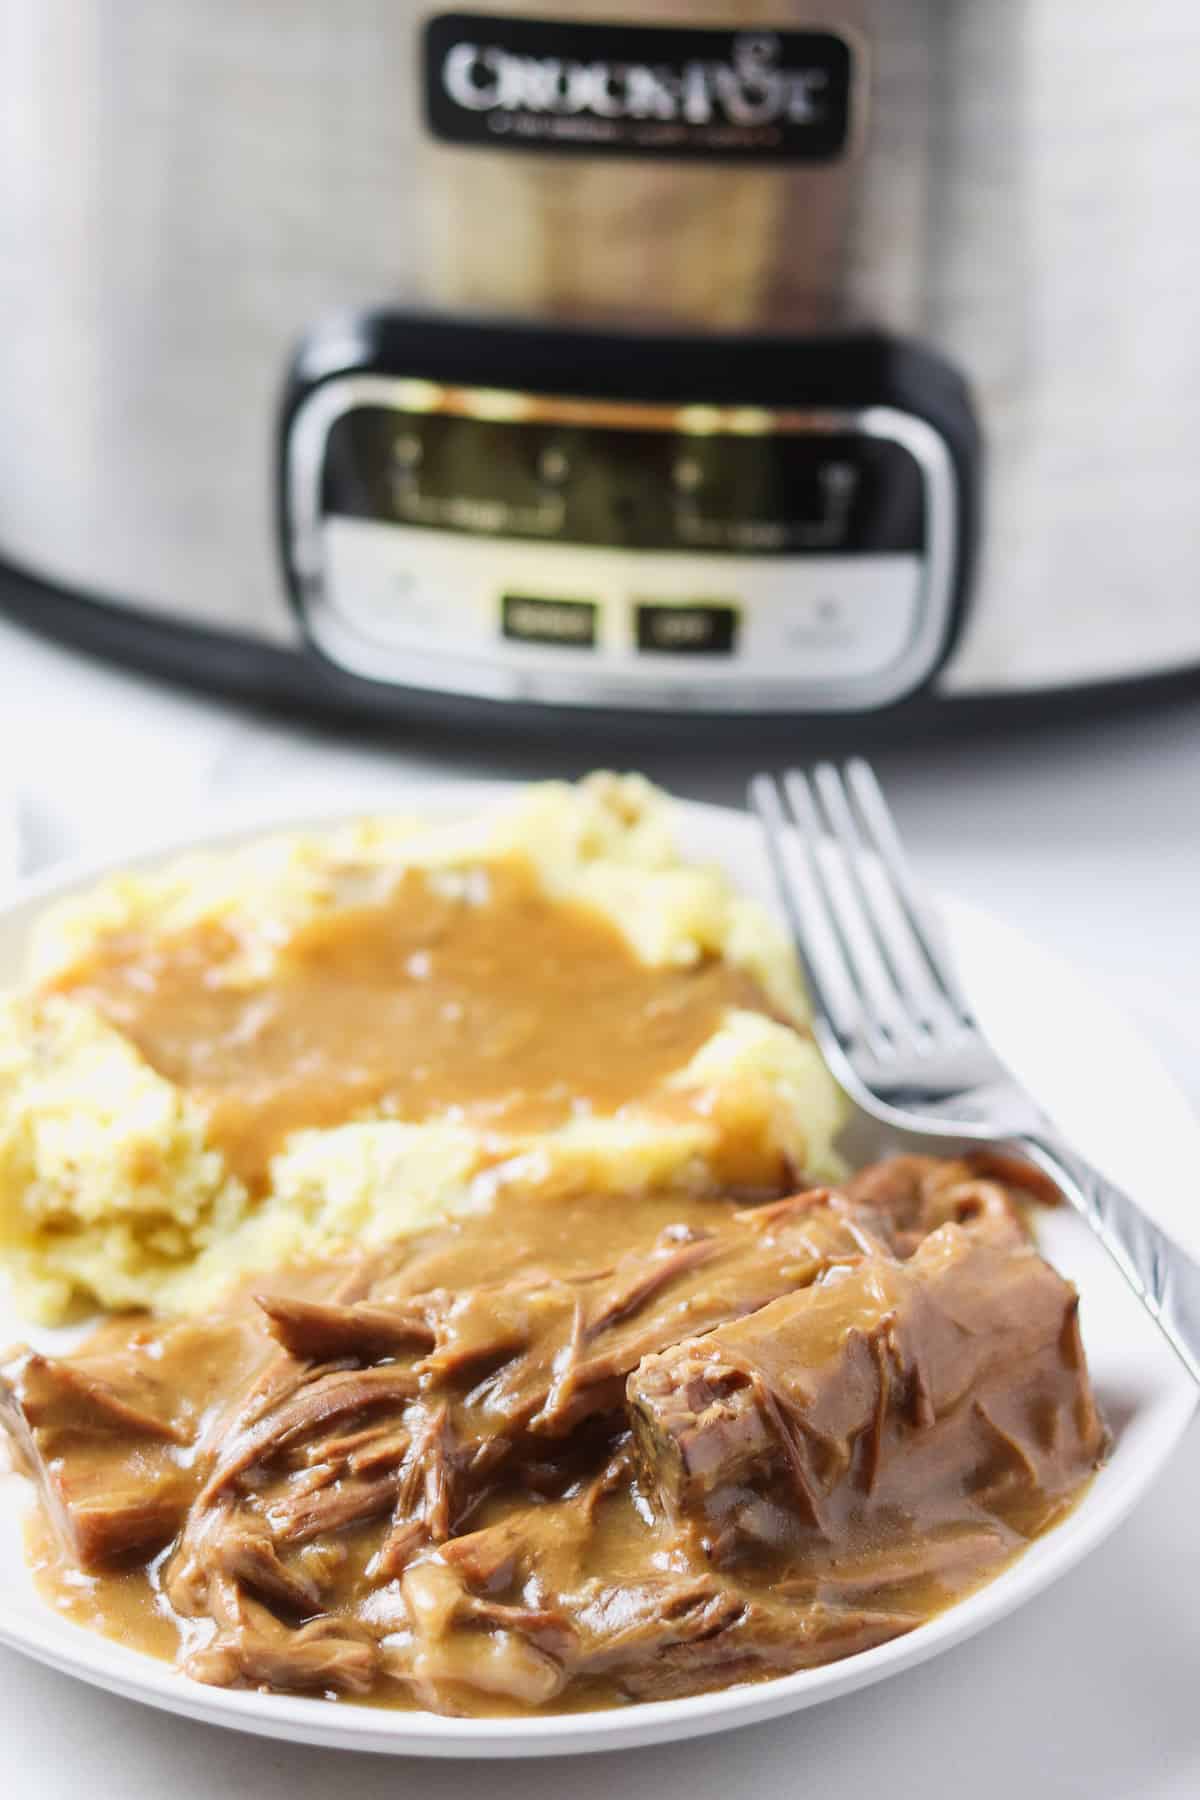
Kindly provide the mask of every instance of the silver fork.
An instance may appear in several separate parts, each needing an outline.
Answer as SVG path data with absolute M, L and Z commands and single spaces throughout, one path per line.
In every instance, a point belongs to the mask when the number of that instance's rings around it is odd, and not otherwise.
M 1147 1217 L 1132 1199 L 1070 1148 L 987 1042 L 926 913 L 890 811 L 870 765 L 854 758 L 841 770 L 830 764 L 752 778 L 748 797 L 764 829 L 771 864 L 810 990 L 815 1038 L 834 1074 L 863 1113 L 904 1137 L 904 1147 L 942 1150 L 990 1144 L 1015 1147 L 1044 1171 L 1087 1222 L 1161 1328 L 1194 1380 L 1200 1383 L 1200 1267 Z

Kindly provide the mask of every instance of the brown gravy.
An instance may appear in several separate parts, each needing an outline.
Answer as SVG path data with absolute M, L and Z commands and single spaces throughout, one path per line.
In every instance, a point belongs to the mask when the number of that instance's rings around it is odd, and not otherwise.
M 830 1661 L 904 1633 L 990 1577 L 1074 1503 L 1106 1446 L 1078 1339 L 1075 1293 L 1031 1249 L 1012 1187 L 963 1164 L 906 1158 L 863 1172 L 841 1196 L 819 1192 L 744 1209 L 723 1200 L 667 1196 L 565 1201 L 522 1195 L 489 1217 L 456 1221 L 392 1251 L 275 1276 L 204 1321 L 113 1320 L 68 1360 L 17 1355 L 0 1372 L 0 1418 L 42 1489 L 47 1519 L 30 1545 L 44 1592 L 69 1617 L 181 1664 L 194 1678 L 481 1715 L 561 1711 L 704 1691 Z
M 228 929 L 210 924 L 165 939 L 136 932 L 112 934 L 52 986 L 87 1001 L 122 1031 L 156 1070 L 193 1096 L 208 1112 L 210 1137 L 253 1191 L 263 1187 L 270 1157 L 295 1129 L 332 1126 L 366 1115 L 419 1121 L 455 1109 L 474 1123 L 512 1131 L 544 1131 L 582 1111 L 607 1115 L 652 1092 L 714 1034 L 728 1008 L 769 1009 L 754 980 L 714 958 L 690 967 L 649 968 L 639 961 L 618 929 L 594 908 L 547 899 L 528 864 L 516 858 L 467 870 L 460 880 L 408 870 L 381 904 L 339 907 L 289 936 L 269 980 L 248 986 L 222 977 L 239 947 Z

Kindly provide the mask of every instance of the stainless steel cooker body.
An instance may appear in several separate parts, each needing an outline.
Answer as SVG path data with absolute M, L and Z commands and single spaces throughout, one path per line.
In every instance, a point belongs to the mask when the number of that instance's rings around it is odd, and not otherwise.
M 984 543 L 957 644 L 937 683 L 943 693 L 1016 691 L 1126 678 L 1200 662 L 1200 369 L 1196 325 L 1200 285 L 1200 10 L 1189 0 L 1005 0 L 660 0 L 638 9 L 626 59 L 554 80 L 548 110 L 597 119 L 631 106 L 627 77 L 645 29 L 728 32 L 727 70 L 698 102 L 738 125 L 780 117 L 778 42 L 803 32 L 846 46 L 849 67 L 841 143 L 819 155 L 682 154 L 670 142 L 616 155 L 504 138 L 514 115 L 536 113 L 557 26 L 621 22 L 610 0 L 527 0 L 458 13 L 394 0 L 0 0 L 0 559 L 45 581 L 147 615 L 285 649 L 304 640 L 282 573 L 275 518 L 280 390 L 296 345 L 329 314 L 395 308 L 453 321 L 501 319 L 649 338 L 714 333 L 812 341 L 865 329 L 926 347 L 966 377 L 983 432 Z M 475 143 L 431 130 L 428 86 L 435 79 L 484 123 Z M 510 20 L 541 22 L 546 36 L 510 66 L 492 42 Z M 682 106 L 638 77 L 642 119 Z M 487 392 L 528 387 L 499 351 Z M 693 378 L 695 406 L 710 400 L 701 361 Z M 797 88 L 788 102 L 801 120 L 810 96 Z

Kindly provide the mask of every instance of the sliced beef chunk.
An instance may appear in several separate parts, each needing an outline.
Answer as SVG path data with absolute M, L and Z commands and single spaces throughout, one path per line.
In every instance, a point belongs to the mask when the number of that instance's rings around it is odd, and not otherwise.
M 435 1558 L 407 1569 L 401 1587 L 408 1631 L 407 1641 L 394 1646 L 387 1666 L 393 1677 L 408 1681 L 428 1706 L 437 1711 L 457 1711 L 460 1692 L 472 1692 L 536 1707 L 555 1697 L 567 1683 L 574 1632 L 565 1608 L 559 1605 L 508 1602 L 472 1592 L 460 1569 Z
M 908 1532 L 930 1530 L 968 1494 L 969 1509 L 1013 1520 L 1084 1479 L 1106 1447 L 1078 1342 L 1075 1292 L 1030 1247 L 999 1248 L 949 1224 L 928 1237 L 908 1264 L 880 1257 L 831 1272 L 813 1287 L 774 1302 L 754 1315 L 645 1359 L 628 1383 L 629 1406 L 643 1456 L 644 1478 L 670 1518 L 698 1530 L 708 1553 L 719 1558 L 752 1544 L 771 1552 L 834 1541 L 848 1547 L 898 1519 Z
M 5 1392 L 14 1398 L 27 1425 L 33 1430 L 47 1429 L 99 1437 L 121 1434 L 186 1446 L 192 1439 L 191 1426 L 172 1414 L 180 1409 L 172 1396 L 144 1372 L 130 1368 L 126 1357 L 64 1359 L 21 1350 L 0 1371 Z
M 82 1569 L 92 1571 L 157 1551 L 179 1531 L 191 1497 L 191 1485 L 179 1469 L 159 1458 L 146 1459 L 133 1469 L 121 1449 L 108 1456 L 39 1459 L 34 1466 L 50 1516 L 66 1554 Z
M 7 1427 L 23 1465 L 37 1481 L 66 1554 L 89 1571 L 136 1553 L 150 1553 L 165 1544 L 180 1527 L 195 1485 L 181 1464 L 177 1452 L 187 1441 L 187 1428 L 172 1416 L 170 1398 L 145 1379 L 138 1379 L 119 1357 L 107 1365 L 95 1357 L 85 1364 L 20 1350 L 0 1370 L 0 1421 Z
M 298 1546 L 351 1526 L 362 1525 L 393 1509 L 405 1478 L 402 1468 L 394 1468 L 387 1473 L 371 1476 L 350 1471 L 325 1485 L 307 1487 L 291 1483 L 280 1497 L 266 1501 L 265 1515 L 275 1542 Z M 393 1448 L 396 1463 L 402 1462 L 403 1451 Z M 397 1447 L 397 1436 L 389 1441 Z
M 233 1579 L 220 1575 L 212 1581 L 208 1602 L 218 1630 L 212 1639 L 186 1656 L 183 1667 L 193 1678 L 212 1685 L 265 1687 L 282 1691 L 336 1692 L 354 1695 L 368 1694 L 375 1682 L 382 1658 L 372 1631 L 344 1616 L 326 1615 L 296 1628 L 287 1627 Z
M 346 1304 L 261 1295 L 256 1300 L 267 1320 L 270 1332 L 296 1358 L 319 1362 L 349 1358 L 359 1361 L 372 1361 L 385 1356 L 433 1346 L 433 1331 L 414 1310 L 359 1302 Z
M 420 1387 L 413 1370 L 390 1364 L 367 1368 L 336 1368 L 304 1371 L 294 1385 L 290 1381 L 278 1403 L 237 1424 L 221 1442 L 199 1499 L 206 1505 L 246 1472 L 325 1426 L 376 1408 L 395 1408 L 416 1397 Z
M 226 1576 L 252 1590 L 271 1606 L 301 1618 L 320 1611 L 320 1591 L 316 1583 L 297 1566 L 288 1567 L 281 1561 L 269 1527 L 261 1518 L 227 1505 L 212 1509 L 206 1541 L 207 1562 L 210 1575 Z
M 920 1590 L 928 1595 L 933 1583 L 944 1590 L 948 1600 L 956 1590 L 977 1585 L 983 1575 L 1009 1558 L 1015 1547 L 1014 1533 L 1002 1524 L 949 1523 L 933 1528 L 918 1537 L 867 1543 L 855 1548 L 838 1542 L 825 1546 L 809 1545 L 802 1570 L 774 1581 L 773 1590 L 778 1596 L 827 1600 L 844 1605 L 868 1596 L 879 1599 Z
M 1054 1198 L 1044 1177 L 1029 1164 L 988 1152 L 961 1159 L 902 1154 L 867 1166 L 848 1180 L 844 1197 L 852 1207 L 867 1207 L 886 1218 L 893 1247 L 898 1255 L 910 1256 L 928 1234 L 951 1221 L 998 1244 L 1016 1245 L 1029 1240 L 1019 1201 Z
M 537 1515 L 522 1515 L 508 1525 L 458 1540 L 433 1559 L 411 1567 L 402 1581 L 408 1635 L 387 1653 L 389 1673 L 410 1683 L 426 1705 L 440 1711 L 471 1710 L 470 1693 L 532 1705 L 544 1704 L 577 1678 L 608 1681 L 629 1698 L 665 1698 L 824 1661 L 832 1643 L 838 1655 L 873 1646 L 912 1628 L 917 1616 L 898 1609 L 811 1601 L 802 1606 L 745 1590 L 712 1572 L 646 1573 L 631 1581 L 584 1577 L 564 1559 L 564 1543 L 549 1549 L 539 1542 L 548 1521 Z M 539 1578 L 550 1577 L 550 1594 L 538 1600 Z M 570 1539 L 570 1523 L 559 1517 L 554 1528 Z
M 759 1592 L 754 1595 L 705 1575 L 687 1577 L 664 1575 L 629 1586 L 595 1581 L 576 1595 L 571 1611 L 578 1635 L 572 1673 L 611 1676 L 624 1694 L 633 1699 L 664 1699 L 721 1688 L 754 1677 L 789 1672 L 870 1648 L 912 1629 L 919 1617 L 899 1610 L 814 1602 L 801 1607 Z
M 247 1394 L 243 1411 L 228 1413 L 203 1449 L 203 1484 L 189 1512 L 163 1580 L 172 1604 L 183 1616 L 202 1616 L 208 1607 L 212 1577 L 231 1578 L 254 1590 L 267 1603 L 293 1613 L 317 1611 L 320 1595 L 292 1556 L 285 1564 L 281 1557 L 334 1532 L 368 1522 L 395 1507 L 407 1484 L 428 1479 L 411 1416 L 419 1386 L 411 1368 L 386 1362 L 370 1368 L 275 1365 Z M 370 1474 L 356 1466 L 370 1447 Z
M 562 1437 L 591 1416 L 620 1409 L 625 1377 L 643 1356 L 688 1335 L 741 1316 L 809 1282 L 835 1261 L 855 1259 L 883 1247 L 872 1215 L 820 1190 L 729 1215 L 721 1232 L 681 1238 L 670 1230 L 650 1249 L 628 1253 L 612 1269 L 583 1280 L 556 1279 L 522 1285 L 470 1290 L 453 1298 L 437 1325 L 437 1345 L 421 1366 L 437 1380 L 461 1370 L 463 1330 L 477 1358 L 500 1365 L 482 1379 L 471 1397 L 486 1422 L 549 1437 Z

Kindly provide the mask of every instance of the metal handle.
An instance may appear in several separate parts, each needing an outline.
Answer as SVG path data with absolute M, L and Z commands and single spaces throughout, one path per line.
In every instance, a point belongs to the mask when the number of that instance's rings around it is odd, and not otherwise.
M 1151 1221 L 1133 1200 L 1075 1152 L 1048 1138 L 1028 1136 L 1022 1142 L 1034 1161 L 1056 1182 L 1072 1205 L 1079 1211 L 1154 1318 L 1193 1379 L 1200 1385 L 1200 1266 Z

